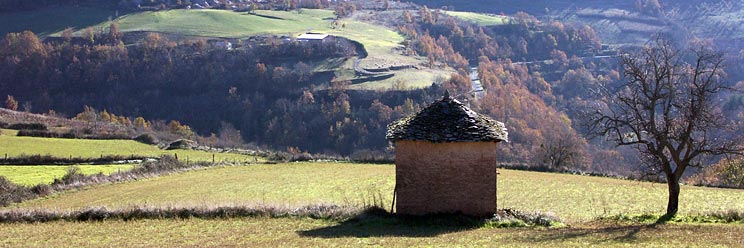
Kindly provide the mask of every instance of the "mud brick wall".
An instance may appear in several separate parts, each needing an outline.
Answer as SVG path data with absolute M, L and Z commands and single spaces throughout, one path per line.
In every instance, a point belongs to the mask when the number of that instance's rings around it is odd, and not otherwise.
M 396 210 L 398 214 L 421 215 L 435 213 L 460 213 L 476 216 L 488 216 L 493 214 L 496 208 L 496 142 L 462 142 L 434 143 L 426 141 L 417 141 L 401 140 L 396 142 L 396 172 L 397 194 Z

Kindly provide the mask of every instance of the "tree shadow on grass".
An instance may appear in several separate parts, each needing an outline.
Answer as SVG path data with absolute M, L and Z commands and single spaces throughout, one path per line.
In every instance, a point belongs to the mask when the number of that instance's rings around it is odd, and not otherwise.
M 369 209 L 355 217 L 340 223 L 338 225 L 297 232 L 300 236 L 307 237 L 332 238 L 353 237 L 363 238 L 370 237 L 434 237 L 444 233 L 463 231 L 478 228 L 483 226 L 483 220 L 478 218 L 455 214 L 442 214 L 422 216 L 403 216 L 388 213 L 380 209 Z
M 632 225 L 613 225 L 597 227 L 563 228 L 551 229 L 531 235 L 515 238 L 520 241 L 539 243 L 562 241 L 570 241 L 575 239 L 590 240 L 595 240 L 599 243 L 607 242 L 616 243 L 633 243 L 642 241 L 637 235 L 645 231 L 656 229 L 657 225 L 653 224 L 636 224 Z

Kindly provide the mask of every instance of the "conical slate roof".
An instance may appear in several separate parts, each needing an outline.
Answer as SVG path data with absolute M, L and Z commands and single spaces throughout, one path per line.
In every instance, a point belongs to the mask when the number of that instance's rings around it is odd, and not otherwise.
M 386 136 L 389 141 L 408 140 L 415 140 L 435 142 L 493 142 L 508 141 L 508 134 L 503 123 L 493 120 L 486 116 L 478 114 L 471 110 L 460 102 L 450 97 L 447 91 L 441 100 L 436 101 L 417 113 L 403 118 L 388 125 L 388 130 Z

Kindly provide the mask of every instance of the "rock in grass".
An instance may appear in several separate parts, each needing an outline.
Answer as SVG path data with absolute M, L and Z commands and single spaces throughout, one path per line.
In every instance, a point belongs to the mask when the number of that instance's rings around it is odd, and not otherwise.
M 197 142 L 192 140 L 184 139 L 179 139 L 169 144 L 166 150 L 172 150 L 176 149 L 191 150 L 197 148 L 198 146 Z

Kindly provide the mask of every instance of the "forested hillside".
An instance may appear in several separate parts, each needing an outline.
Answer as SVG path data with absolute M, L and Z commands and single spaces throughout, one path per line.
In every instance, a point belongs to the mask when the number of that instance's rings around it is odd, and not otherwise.
M 433 86 L 422 89 L 409 89 L 406 84 L 423 84 L 414 80 L 398 82 L 380 90 L 351 90 L 349 80 L 333 80 L 334 74 L 315 68 L 322 61 L 347 59 L 366 52 L 365 48 L 344 39 L 322 44 L 309 43 L 268 35 L 239 49 L 227 50 L 203 39 L 170 39 L 168 34 L 144 33 L 136 43 L 122 42 L 125 35 L 119 31 L 116 22 L 102 32 L 67 33 L 46 43 L 30 32 L 8 34 L 0 43 L 0 88 L 4 94 L 13 95 L 19 109 L 43 114 L 51 110 L 72 117 L 86 105 L 128 116 L 149 119 L 180 120 L 202 134 L 218 131 L 224 121 L 236 127 L 246 141 L 280 150 L 303 151 L 343 155 L 390 152 L 384 134 L 388 123 L 416 111 L 448 90 L 477 111 L 504 122 L 509 130 L 511 142 L 501 146 L 503 163 L 628 174 L 634 159 L 601 140 L 589 141 L 580 132 L 581 113 L 596 86 L 620 80 L 614 52 L 605 50 L 599 37 L 591 26 L 542 20 L 523 12 L 515 13 L 499 25 L 480 25 L 449 16 L 444 12 L 423 6 L 417 9 L 374 9 L 350 15 L 362 15 L 365 21 L 393 28 L 406 37 L 399 51 L 402 55 L 422 56 L 428 59 L 415 66 L 428 69 L 457 71 L 447 79 L 422 83 Z M 741 98 L 733 97 L 725 109 L 731 116 L 740 112 Z M 474 95 L 470 76 L 476 71 L 485 93 Z

